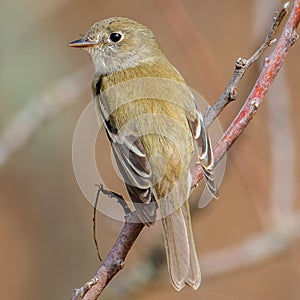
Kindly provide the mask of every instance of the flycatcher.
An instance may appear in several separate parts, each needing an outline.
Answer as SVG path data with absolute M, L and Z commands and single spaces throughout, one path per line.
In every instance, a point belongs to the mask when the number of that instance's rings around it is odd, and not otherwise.
M 104 124 L 118 168 L 123 177 L 128 193 L 135 206 L 141 222 L 148 226 L 154 223 L 159 213 L 162 220 L 167 259 L 171 282 L 176 290 L 181 290 L 186 284 L 197 290 L 202 280 L 193 237 L 188 201 L 191 188 L 191 178 L 190 167 L 192 156 L 196 152 L 205 176 L 207 187 L 215 198 L 218 194 L 214 180 L 214 161 L 210 139 L 201 114 L 197 109 L 193 95 L 180 74 L 164 55 L 152 31 L 135 21 L 121 17 L 114 17 L 97 22 L 89 29 L 84 37 L 69 44 L 69 46 L 86 49 L 90 54 L 95 66 L 96 73 L 92 83 L 92 87 L 97 116 Z

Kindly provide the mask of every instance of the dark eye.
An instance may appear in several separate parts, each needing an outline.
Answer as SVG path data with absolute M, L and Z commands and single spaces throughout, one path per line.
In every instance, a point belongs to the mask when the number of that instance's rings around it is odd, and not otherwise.
M 112 32 L 109 38 L 111 41 L 115 43 L 120 41 L 123 37 L 123 35 L 119 33 L 115 32 L 113 34 Z

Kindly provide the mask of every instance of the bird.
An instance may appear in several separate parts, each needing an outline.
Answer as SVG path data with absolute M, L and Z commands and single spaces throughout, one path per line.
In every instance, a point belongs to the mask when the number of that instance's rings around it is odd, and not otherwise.
M 201 113 L 197 107 L 194 97 L 180 73 L 168 60 L 154 34 L 147 26 L 125 17 L 112 17 L 97 22 L 89 28 L 84 36 L 70 43 L 69 47 L 82 48 L 88 51 L 95 67 L 95 74 L 91 84 L 97 117 L 104 125 L 116 163 L 141 222 L 148 226 L 154 224 L 157 219 L 161 219 L 169 273 L 172 285 L 179 292 L 186 284 L 195 290 L 199 288 L 201 281 L 201 273 L 194 241 L 188 200 L 191 192 L 191 161 L 195 154 L 202 168 L 206 184 L 213 197 L 218 198 L 218 191 L 214 176 L 214 159 L 211 141 Z

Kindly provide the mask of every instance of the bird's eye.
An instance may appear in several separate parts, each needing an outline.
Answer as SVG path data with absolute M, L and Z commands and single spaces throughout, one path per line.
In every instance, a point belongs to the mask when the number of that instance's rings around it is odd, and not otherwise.
M 124 36 L 120 33 L 114 32 L 115 33 L 111 33 L 109 38 L 112 42 L 116 43 L 120 41 L 123 37 Z

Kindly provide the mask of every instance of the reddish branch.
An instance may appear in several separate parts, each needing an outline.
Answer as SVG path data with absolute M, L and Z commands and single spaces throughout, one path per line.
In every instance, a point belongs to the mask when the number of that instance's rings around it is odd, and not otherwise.
M 296 31 L 300 18 L 300 1 L 296 0 L 294 3 L 293 9 L 276 46 L 270 57 L 265 59 L 264 67 L 263 68 L 258 79 L 243 106 L 220 140 L 215 147 L 214 150 L 215 163 L 217 164 L 245 129 L 257 111 L 275 78 L 280 70 L 283 63 L 289 51 L 298 38 L 298 35 Z M 192 173 L 193 179 L 193 187 L 202 179 L 203 175 L 201 168 L 199 166 L 195 166 Z
M 264 96 L 267 94 L 284 61 L 290 49 L 296 41 L 298 37 L 296 31 L 300 18 L 300 0 L 295 0 L 291 13 L 280 37 L 276 47 L 270 57 L 265 59 L 265 63 L 261 73 L 251 92 L 243 106 L 214 149 L 216 165 L 245 129 L 261 104 Z M 135 214 L 133 213 L 128 216 L 120 234 L 113 247 L 94 277 L 81 288 L 76 290 L 73 295 L 73 300 L 79 299 L 92 300 L 96 300 L 105 287 L 118 271 L 122 269 L 126 257 L 131 247 L 142 230 L 144 225 L 140 223 L 130 221 L 128 218 L 137 218 Z M 213 107 L 209 109 L 206 115 L 206 124 L 210 124 L 224 108 L 227 104 L 235 98 L 236 86 L 246 70 L 261 54 L 272 42 L 272 37 L 282 19 L 287 12 L 288 4 L 284 4 L 283 8 L 274 21 L 271 29 L 262 47 L 248 60 L 243 60 L 242 67 L 237 63 L 235 71 L 238 71 L 239 68 L 243 68 L 241 74 L 238 75 L 234 73 L 231 81 L 229 85 L 225 90 L 223 94 Z M 194 186 L 202 179 L 203 175 L 201 168 L 196 165 L 192 172 Z

